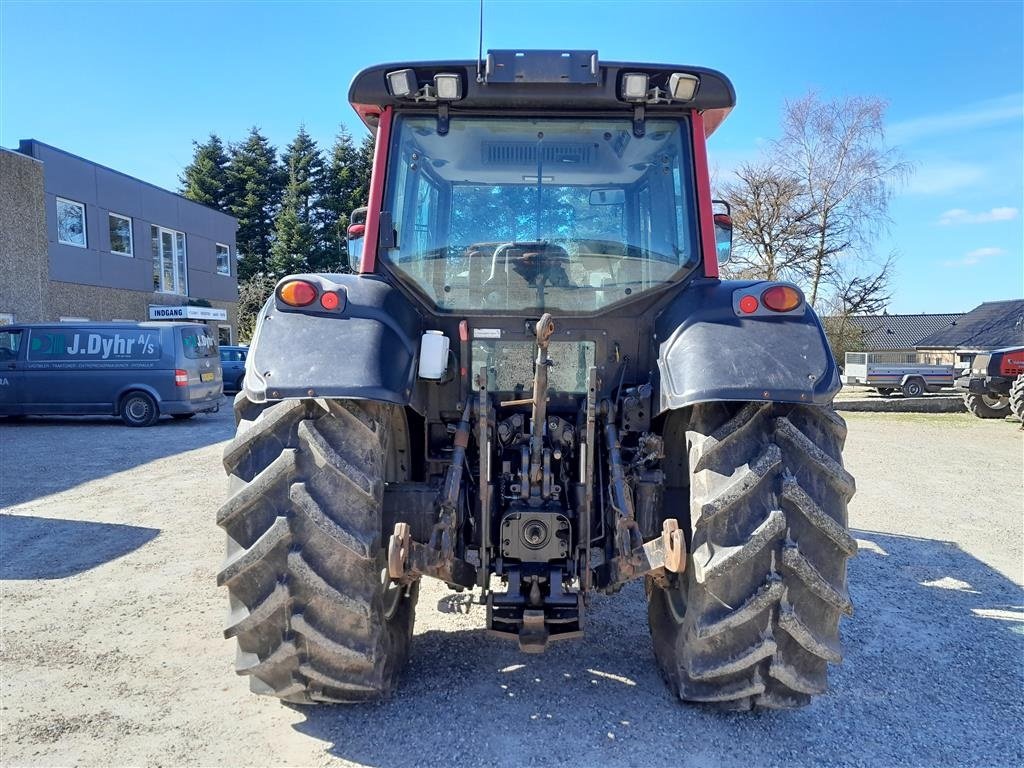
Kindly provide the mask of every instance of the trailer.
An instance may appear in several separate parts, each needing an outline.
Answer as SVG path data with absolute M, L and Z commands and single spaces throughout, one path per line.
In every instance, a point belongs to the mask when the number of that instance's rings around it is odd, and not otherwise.
M 844 384 L 874 387 L 882 396 L 888 396 L 898 389 L 907 397 L 914 397 L 954 386 L 954 367 L 950 365 L 917 364 L 911 354 L 883 352 L 879 353 L 851 352 L 845 354 Z

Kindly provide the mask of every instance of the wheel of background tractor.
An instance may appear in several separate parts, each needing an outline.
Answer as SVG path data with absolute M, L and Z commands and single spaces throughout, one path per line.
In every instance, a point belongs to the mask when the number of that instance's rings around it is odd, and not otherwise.
M 910 379 L 902 385 L 902 392 L 905 397 L 916 397 L 924 395 L 925 388 L 921 380 L 917 379 Z
M 242 393 L 235 398 L 237 436 L 225 447 L 224 464 L 230 478 L 229 496 L 216 518 L 228 535 L 226 559 L 217 581 L 229 589 L 230 611 L 225 636 L 238 639 L 237 673 L 250 676 L 251 690 L 298 703 L 369 701 L 390 695 L 410 651 L 417 589 L 405 590 L 389 579 L 381 524 L 384 480 L 406 480 L 404 412 L 391 406 L 363 401 L 291 400 L 269 404 L 254 404 Z
M 893 392 L 893 388 L 878 388 L 877 391 L 882 397 L 887 397 L 891 396 Z
M 1011 386 L 1009 402 L 1011 412 L 1020 420 L 1024 423 L 1024 373 L 1017 376 Z
M 121 417 L 125 424 L 131 427 L 148 427 L 154 425 L 159 418 L 159 410 L 155 401 L 149 394 L 139 391 L 134 391 L 126 394 L 121 401 L 120 412 Z
M 648 581 L 650 627 L 656 659 L 669 686 L 683 701 L 713 703 L 728 709 L 799 707 L 827 689 L 827 664 L 841 662 L 838 632 L 840 615 L 853 613 L 846 585 L 846 560 L 858 549 L 847 528 L 847 503 L 856 488 L 853 478 L 843 469 L 841 453 L 847 426 L 831 407 L 711 403 L 695 406 L 685 431 L 691 479 L 690 498 L 691 553 L 686 568 L 667 589 Z
M 1005 418 L 1010 412 L 1010 398 L 1005 396 L 972 393 L 968 393 L 963 396 L 967 409 L 977 417 L 985 419 L 998 419 Z

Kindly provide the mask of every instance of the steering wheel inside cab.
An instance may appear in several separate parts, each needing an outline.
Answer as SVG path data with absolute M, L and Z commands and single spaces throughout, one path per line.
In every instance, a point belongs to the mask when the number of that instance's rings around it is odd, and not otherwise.
M 574 287 L 568 276 L 569 254 L 560 246 L 544 241 L 503 243 L 494 249 L 489 277 L 483 282 L 483 301 L 488 304 L 495 304 L 506 298 L 505 289 L 521 291 L 525 287 L 536 289 L 546 286 L 565 288 Z

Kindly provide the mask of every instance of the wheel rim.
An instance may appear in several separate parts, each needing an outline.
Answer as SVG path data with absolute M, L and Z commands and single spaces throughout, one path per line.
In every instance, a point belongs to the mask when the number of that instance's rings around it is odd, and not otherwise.
M 983 394 L 981 397 L 982 402 L 987 406 L 995 410 L 1000 410 L 1006 407 L 1010 400 L 1006 397 Z
M 130 418 L 134 421 L 143 421 L 148 417 L 149 409 L 148 404 L 140 398 L 134 398 L 128 402 L 126 410 Z
M 676 578 L 676 583 L 663 591 L 664 598 L 668 609 L 677 623 L 682 622 L 686 612 L 686 600 L 685 589 L 686 587 L 685 576 L 680 576 Z
M 381 569 L 382 594 L 383 612 L 385 620 L 391 620 L 397 612 L 402 598 L 404 587 L 390 578 L 387 567 Z

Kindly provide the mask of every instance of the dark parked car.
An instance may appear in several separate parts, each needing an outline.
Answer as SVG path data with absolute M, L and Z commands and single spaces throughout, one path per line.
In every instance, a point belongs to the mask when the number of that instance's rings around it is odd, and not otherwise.
M 66 323 L 6 326 L 0 329 L 0 416 L 18 417 L 32 415 L 118 415 L 131 427 L 151 426 L 163 413 L 179 419 L 219 409 L 222 395 L 222 379 L 215 337 L 208 326 L 192 323 Z
M 224 389 L 225 394 L 241 392 L 245 369 L 245 363 L 248 351 L 248 347 L 234 346 L 220 346 L 220 358 L 223 371 Z

